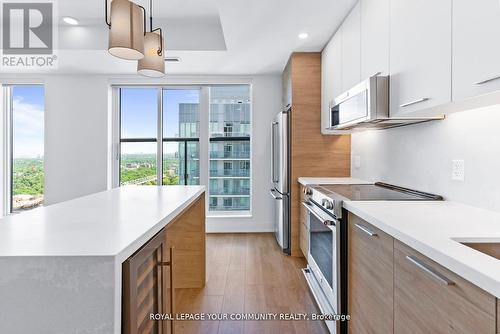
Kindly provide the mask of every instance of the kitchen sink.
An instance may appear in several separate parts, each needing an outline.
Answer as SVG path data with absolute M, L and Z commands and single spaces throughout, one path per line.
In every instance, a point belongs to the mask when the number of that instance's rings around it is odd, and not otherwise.
M 484 254 L 488 255 L 497 259 L 500 260 L 500 242 L 468 242 L 460 241 L 460 243 L 466 246 L 476 250 Z

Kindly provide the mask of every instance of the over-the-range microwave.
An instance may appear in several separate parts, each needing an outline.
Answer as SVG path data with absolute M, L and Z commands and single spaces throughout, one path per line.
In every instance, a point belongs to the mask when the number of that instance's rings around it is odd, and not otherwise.
M 435 120 L 443 119 L 443 116 L 435 117 L 389 117 L 389 76 L 382 76 L 377 74 L 356 85 L 330 102 L 329 111 L 329 126 L 326 130 L 346 130 L 369 129 L 384 129 L 425 122 Z

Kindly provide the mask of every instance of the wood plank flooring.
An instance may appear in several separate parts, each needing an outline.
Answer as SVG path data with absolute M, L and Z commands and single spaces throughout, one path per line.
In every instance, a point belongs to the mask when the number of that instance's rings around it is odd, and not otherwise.
M 257 234 L 207 234 L 207 283 L 205 289 L 176 289 L 176 313 L 319 313 L 300 270 L 306 265 L 304 258 L 288 257 L 283 255 L 276 244 L 273 234 L 261 233 Z M 242 333 L 270 333 L 274 334 L 287 333 L 327 333 L 325 325 L 318 321 L 176 321 L 176 333 L 186 334 L 221 333 L 235 334 Z

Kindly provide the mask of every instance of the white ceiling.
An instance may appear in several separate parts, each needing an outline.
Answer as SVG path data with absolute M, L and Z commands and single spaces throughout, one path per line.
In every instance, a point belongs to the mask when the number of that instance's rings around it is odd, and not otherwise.
M 172 74 L 211 75 L 242 75 L 276 73 L 282 71 L 290 54 L 294 51 L 320 51 L 357 0 L 153 0 L 155 24 L 163 27 L 166 32 L 166 56 L 178 56 L 183 60 L 179 63 L 167 63 L 167 73 Z M 117 59 L 107 53 L 107 28 L 104 22 L 104 0 L 57 0 L 59 17 L 72 16 L 80 20 L 81 26 L 73 27 L 62 24 L 59 30 L 59 72 L 70 73 L 89 73 L 132 74 L 136 72 L 136 63 Z M 307 32 L 310 37 L 302 41 L 296 36 L 302 32 Z M 147 1 L 136 0 L 147 8 Z

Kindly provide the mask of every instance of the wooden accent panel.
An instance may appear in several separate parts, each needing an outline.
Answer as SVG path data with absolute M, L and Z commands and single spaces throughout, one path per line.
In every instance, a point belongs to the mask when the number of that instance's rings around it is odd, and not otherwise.
M 394 280 L 395 287 L 394 298 L 394 333 L 444 333 L 494 333 L 496 329 L 496 301 L 494 297 L 400 242 L 395 241 L 394 255 L 395 262 L 394 267 L 395 271 Z M 408 260 L 406 256 L 412 256 L 455 283 L 454 285 L 446 285 L 440 282 Z
M 497 314 L 496 318 L 497 326 L 497 334 L 500 334 L 500 299 L 497 299 Z
M 291 161 L 291 256 L 302 256 L 299 244 L 299 229 L 300 201 L 298 177 L 335 177 L 350 176 L 350 154 L 351 144 L 349 135 L 337 136 L 326 136 L 321 134 L 321 53 L 292 53 L 284 72 L 284 86 L 291 87 L 291 100 L 292 104 L 291 121 Z
M 348 241 L 348 287 L 349 295 L 348 306 L 351 319 L 348 323 L 349 334 L 382 334 L 393 333 L 393 253 L 394 239 L 390 236 L 349 212 Z M 371 236 L 357 227 L 356 224 L 366 228 L 378 235 Z
M 300 215 L 299 220 L 300 224 L 299 225 L 300 227 L 299 232 L 300 248 L 306 260 L 308 256 L 309 246 L 309 238 L 308 219 L 307 221 L 308 215 L 308 211 L 301 203 L 300 208 Z M 300 203 L 304 202 L 305 197 L 304 192 L 304 186 L 300 186 Z
M 168 261 L 168 253 L 165 248 L 165 230 L 162 230 L 133 255 L 123 263 L 122 268 L 123 289 L 122 314 L 122 333 L 128 334 L 151 333 L 166 333 L 168 327 L 166 323 L 150 320 L 148 316 L 152 313 L 165 313 L 170 310 L 170 306 L 165 305 L 165 300 L 170 300 L 162 298 L 165 277 L 162 269 L 157 264 Z
M 464 245 L 465 245 L 476 250 L 500 260 L 500 243 L 464 243 Z
M 175 251 L 173 262 L 175 263 L 174 276 L 175 288 L 201 288 L 205 286 L 206 278 L 206 260 L 205 237 L 205 195 L 203 194 L 186 209 L 173 221 L 167 226 L 166 233 L 166 242 L 168 248 L 173 247 Z

